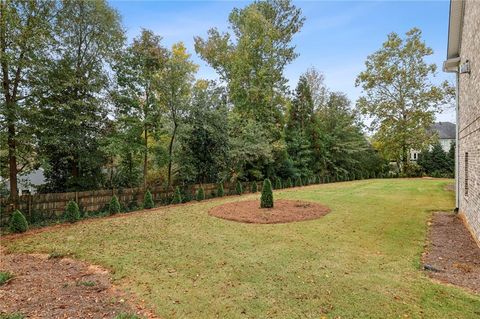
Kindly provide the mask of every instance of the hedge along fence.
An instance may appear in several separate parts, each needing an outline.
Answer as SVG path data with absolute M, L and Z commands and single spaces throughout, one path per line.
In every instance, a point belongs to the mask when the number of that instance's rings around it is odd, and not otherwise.
M 34 214 L 41 214 L 43 219 L 54 218 L 62 215 L 68 202 L 72 200 L 76 202 L 80 208 L 82 212 L 94 212 L 102 210 L 109 204 L 113 195 L 117 196 L 122 206 L 126 207 L 130 210 L 141 207 L 144 199 L 145 189 L 139 187 L 135 188 L 109 189 L 90 191 L 58 193 L 32 194 L 34 195 L 27 194 L 19 196 L 17 202 L 17 208 L 26 216 L 29 221 L 35 219 Z M 212 183 L 210 184 L 202 184 L 179 186 L 182 191 L 182 197 L 188 200 L 193 200 L 198 189 L 203 186 L 206 198 L 215 197 L 218 189 L 218 183 Z M 156 204 L 170 204 L 174 193 L 174 189 L 169 190 L 161 186 L 149 187 L 150 191 Z M 0 222 L 0 226 L 6 225 L 13 210 L 13 205 L 9 204 L 9 199 L 0 197 L 0 205 L 1 211 Z M 225 195 L 235 194 L 235 189 L 236 183 L 223 183 Z M 249 183 L 243 183 L 245 188 Z
M 145 189 L 139 187 L 137 188 L 127 188 L 76 192 L 36 194 L 32 195 L 26 194 L 18 197 L 17 207 L 26 217 L 30 223 L 36 220 L 57 219 L 64 213 L 67 203 L 71 200 L 75 201 L 83 212 L 97 212 L 105 209 L 110 202 L 113 195 L 117 196 L 124 210 L 134 210 L 142 206 L 145 193 Z M 197 190 L 203 186 L 205 198 L 217 197 L 218 183 L 211 183 L 209 184 L 179 185 L 182 195 L 183 201 L 190 201 L 195 199 Z M 171 203 L 175 189 L 168 190 L 161 186 L 155 186 L 148 189 L 151 193 L 156 204 L 166 205 Z M 314 181 L 312 179 L 313 184 L 360 179 L 392 177 L 399 177 L 390 174 L 378 176 L 353 176 L 353 174 L 335 178 L 327 176 L 320 177 Z M 13 210 L 13 205 L 9 204 L 8 198 L 4 198 L 0 197 L 0 226 L 6 225 Z M 223 182 L 224 195 L 236 195 L 236 182 Z M 242 182 L 243 192 L 250 193 L 251 182 Z M 287 180 L 283 180 L 283 187 L 288 189 Z

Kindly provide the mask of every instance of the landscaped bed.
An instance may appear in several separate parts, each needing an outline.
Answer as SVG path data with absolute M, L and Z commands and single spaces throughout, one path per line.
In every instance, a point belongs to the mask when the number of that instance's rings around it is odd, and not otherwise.
M 229 220 L 247 223 L 272 224 L 277 223 L 285 223 L 297 221 L 316 219 L 321 217 L 330 212 L 329 208 L 317 203 L 294 200 L 276 200 L 273 208 L 260 208 L 258 200 L 252 200 L 248 201 L 241 201 L 228 203 L 214 207 L 209 212 L 210 215 Z
M 79 259 L 108 269 L 116 286 L 137 300 L 143 301 L 162 318 L 457 318 L 475 318 L 480 316 L 480 296 L 461 288 L 432 281 L 422 269 L 421 257 L 427 238 L 427 223 L 434 211 L 453 210 L 453 194 L 443 189 L 451 180 L 401 179 L 388 179 L 338 183 L 275 191 L 274 198 L 314 202 L 329 207 L 332 211 L 321 218 L 297 223 L 261 224 L 236 223 L 211 216 L 209 212 L 211 208 L 227 203 L 258 199 L 259 195 L 237 196 L 178 206 L 170 206 L 146 212 L 89 221 L 50 229 L 30 235 L 14 236 L 2 240 L 2 244 L 10 253 L 43 253 Z M 14 284 L 15 276 L 7 285 Z

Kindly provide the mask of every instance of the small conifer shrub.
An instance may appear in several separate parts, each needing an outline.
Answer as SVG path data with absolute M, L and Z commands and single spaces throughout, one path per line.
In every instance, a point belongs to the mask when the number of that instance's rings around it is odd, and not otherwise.
M 303 182 L 301 177 L 300 176 L 298 177 L 297 178 L 295 182 L 295 186 L 297 187 L 299 187 L 303 186 Z
M 117 196 L 115 195 L 113 195 L 110 202 L 109 207 L 109 214 L 113 215 L 114 214 L 119 213 L 121 209 L 119 201 Z
M 241 181 L 237 181 L 236 186 L 236 193 L 237 195 L 241 195 L 243 192 L 243 188 L 241 183 L 239 182 Z
M 65 219 L 70 222 L 73 223 L 79 220 L 80 218 L 80 213 L 79 208 L 76 202 L 71 200 L 72 201 L 69 201 L 66 207 L 65 214 Z
M 317 175 L 315 179 L 315 183 L 318 184 L 322 183 L 321 182 L 320 176 Z
M 150 191 L 148 190 L 147 190 L 144 196 L 144 200 L 143 207 L 145 209 L 150 209 L 154 207 L 154 203 L 152 195 Z
M 223 183 L 219 183 L 218 185 L 217 194 L 218 197 L 223 197 L 224 195 L 224 190 Z
M 293 186 L 292 180 L 289 176 L 286 183 L 288 188 L 294 187 Z
M 27 231 L 28 229 L 28 225 L 27 221 L 25 217 L 19 210 L 15 210 L 12 214 L 10 218 L 9 228 L 11 232 L 18 233 L 22 233 Z
M 196 199 L 197 201 L 201 201 L 205 199 L 205 195 L 203 187 L 200 187 L 197 191 Z
M 182 203 L 182 196 L 179 188 L 178 185 L 175 189 L 174 196 L 172 201 L 171 204 L 178 204 Z
M 273 201 L 273 195 L 271 182 L 268 178 L 264 180 L 262 189 L 261 198 L 261 208 L 272 208 L 274 204 Z
M 256 193 L 258 191 L 257 186 L 257 182 L 255 181 L 253 181 L 251 185 L 251 191 L 252 193 Z
M 282 184 L 281 179 L 277 177 L 275 180 L 275 189 L 282 189 Z

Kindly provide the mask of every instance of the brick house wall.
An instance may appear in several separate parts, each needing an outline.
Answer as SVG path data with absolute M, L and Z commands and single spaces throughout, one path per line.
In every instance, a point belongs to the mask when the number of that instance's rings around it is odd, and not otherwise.
M 466 63 L 467 59 L 470 63 L 470 74 L 466 73 L 460 73 L 458 80 L 458 115 L 459 143 L 458 147 L 459 157 L 459 211 L 464 217 L 470 230 L 479 244 L 480 242 L 480 1 L 474 0 L 465 1 L 463 26 L 461 34 L 460 64 Z

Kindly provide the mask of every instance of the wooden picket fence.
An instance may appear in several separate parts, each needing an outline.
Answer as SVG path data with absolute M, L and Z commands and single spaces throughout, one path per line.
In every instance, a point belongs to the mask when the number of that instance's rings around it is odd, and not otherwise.
M 68 202 L 72 200 L 76 202 L 82 211 L 87 212 L 98 211 L 104 208 L 110 201 L 113 195 L 117 196 L 121 204 L 127 206 L 135 206 L 139 207 L 142 205 L 145 193 L 145 189 L 137 187 L 137 188 L 108 189 L 89 191 L 59 193 L 29 194 L 22 195 L 18 197 L 17 208 L 25 214 L 28 220 L 34 214 L 47 214 L 52 217 L 59 216 L 63 213 Z M 158 186 L 148 188 L 157 204 L 165 204 L 170 203 L 174 193 L 173 189 L 168 190 L 164 187 Z M 218 188 L 218 184 L 201 184 L 180 186 L 183 193 L 188 193 L 193 199 L 198 188 L 202 186 L 205 192 L 206 198 L 213 197 Z M 0 225 L 5 224 L 13 210 L 13 205 L 9 204 L 9 199 L 0 197 L 0 206 L 1 210 Z M 235 191 L 235 183 L 224 183 L 224 191 L 226 195 Z M 248 186 L 246 182 L 244 188 Z

